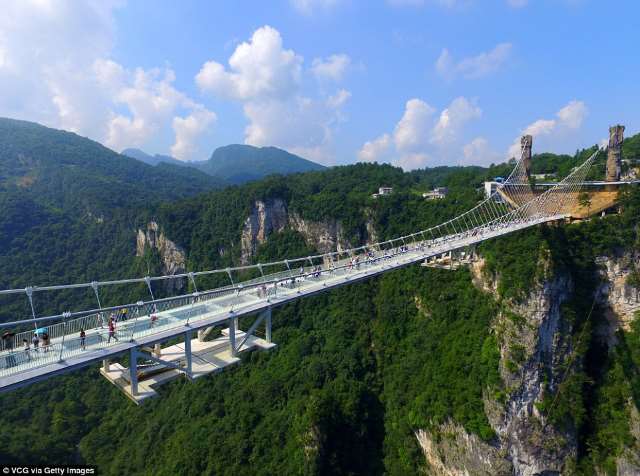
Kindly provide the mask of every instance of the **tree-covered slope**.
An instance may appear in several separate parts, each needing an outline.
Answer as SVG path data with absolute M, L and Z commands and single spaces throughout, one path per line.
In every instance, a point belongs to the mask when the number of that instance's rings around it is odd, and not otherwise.
M 257 147 L 239 144 L 234 144 L 217 148 L 208 160 L 203 162 L 195 162 L 191 164 L 206 173 L 232 183 L 237 184 L 260 179 L 268 175 L 277 174 L 283 175 L 324 169 L 323 166 L 275 147 Z
M 128 206 L 143 206 L 152 202 L 181 198 L 218 187 L 220 182 L 200 172 L 166 164 L 161 167 L 153 167 L 114 152 L 98 143 L 72 133 L 48 128 L 34 123 L 0 118 L 0 192 L 30 197 L 39 203 L 72 211 L 80 215 L 88 213 L 99 215 L 107 213 L 114 208 Z

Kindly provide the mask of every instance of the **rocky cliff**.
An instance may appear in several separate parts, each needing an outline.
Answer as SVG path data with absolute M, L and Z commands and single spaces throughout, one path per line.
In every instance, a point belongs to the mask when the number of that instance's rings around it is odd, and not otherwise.
M 503 302 L 494 320 L 493 328 L 500 347 L 500 371 L 505 393 L 498 398 L 490 391 L 485 392 L 485 413 L 497 436 L 489 445 L 451 421 L 431 431 L 420 429 L 415 434 L 432 474 L 446 476 L 493 474 L 510 474 L 524 476 L 573 474 L 578 456 L 578 430 L 570 425 L 556 427 L 541 410 L 544 400 L 553 401 L 560 385 L 571 373 L 582 369 L 583 363 L 575 347 L 573 321 L 565 313 L 564 305 L 575 295 L 575 283 L 567 272 L 552 269 L 551 262 L 543 262 L 543 275 L 523 299 Z M 636 282 L 640 257 L 632 252 L 620 256 L 600 257 L 596 259 L 601 279 L 594 296 L 607 319 L 594 330 L 611 349 L 617 344 L 616 330 L 627 330 L 640 309 L 640 299 Z M 629 401 L 630 429 L 634 444 L 624 449 L 616 461 L 618 475 L 640 475 L 640 416 L 633 402 Z M 488 276 L 483 272 L 484 262 L 481 258 L 470 265 L 474 284 L 485 292 L 495 294 L 500 276 Z M 566 371 L 568 362 L 572 363 L 570 370 Z
M 304 238 L 308 245 L 322 253 L 351 248 L 357 243 L 351 243 L 347 237 L 341 221 L 336 219 L 329 219 L 317 222 L 303 218 L 299 213 L 289 210 L 284 200 L 277 198 L 264 201 L 256 200 L 253 204 L 249 214 L 244 223 L 241 236 L 241 260 L 243 264 L 248 264 L 260 244 L 264 243 L 268 236 L 275 232 L 279 232 L 289 228 L 300 233 Z M 365 211 L 367 218 L 365 225 L 366 233 L 359 239 L 364 242 L 377 242 L 377 237 L 370 214 Z
M 162 274 L 167 275 L 174 275 L 186 272 L 186 259 L 184 250 L 166 237 L 156 221 L 151 221 L 147 224 L 146 229 L 138 229 L 136 236 L 136 256 L 140 257 L 145 255 L 146 251 L 155 251 L 159 254 L 162 264 Z M 173 279 L 164 281 L 165 288 L 169 293 L 183 290 L 185 286 L 184 280 L 180 279 Z

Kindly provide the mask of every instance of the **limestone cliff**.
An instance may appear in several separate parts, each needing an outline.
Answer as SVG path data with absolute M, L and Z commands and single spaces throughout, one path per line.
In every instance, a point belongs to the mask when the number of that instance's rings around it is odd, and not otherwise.
M 575 330 L 567 317 L 563 316 L 562 307 L 572 296 L 575 287 L 569 274 L 551 268 L 550 263 L 545 262 L 543 276 L 523 300 L 504 302 L 494 321 L 493 328 L 500 347 L 500 371 L 506 396 L 498 401 L 487 391 L 485 395 L 485 413 L 497 436 L 491 445 L 468 433 L 460 426 L 451 422 L 436 428 L 435 433 L 421 429 L 415 433 L 431 474 L 444 476 L 482 474 L 511 474 L 522 476 L 571 474 L 577 459 L 578 437 L 574 428 L 557 429 L 539 409 L 547 391 L 554 395 L 565 376 L 566 363 L 572 359 L 575 351 L 570 337 Z M 602 282 L 596 290 L 595 297 L 605 312 L 607 320 L 602 329 L 596 329 L 610 348 L 616 345 L 616 330 L 627 329 L 640 307 L 640 298 L 634 281 L 640 261 L 640 256 L 628 253 L 620 256 L 599 257 L 596 261 L 599 266 Z M 640 417 L 634 404 L 629 401 L 630 429 L 635 442 L 616 459 L 618 475 L 640 474 Z M 484 262 L 481 258 L 470 265 L 474 284 L 485 292 L 496 294 L 499 276 L 487 276 L 483 271 Z M 572 371 L 582 369 L 581 359 L 573 360 Z
M 259 245 L 265 242 L 269 235 L 288 228 L 298 232 L 303 236 L 308 245 L 322 253 L 351 248 L 357 243 L 351 243 L 347 237 L 341 221 L 336 219 L 329 219 L 321 221 L 314 221 L 303 218 L 299 213 L 289 210 L 284 200 L 277 198 L 266 200 L 256 200 L 253 204 L 249 214 L 244 223 L 241 236 L 241 262 L 246 265 L 255 253 Z M 360 240 L 364 242 L 375 242 L 377 238 L 370 213 L 365 210 L 365 214 L 367 218 L 365 223 L 366 233 Z
M 500 372 L 505 387 L 504 398 L 497 402 L 487 391 L 485 398 L 485 413 L 497 436 L 489 445 L 460 427 L 451 423 L 438 428 L 438 432 L 449 437 L 435 439 L 431 433 L 421 430 L 416 434 L 431 472 L 437 475 L 514 474 L 520 476 L 549 475 L 561 474 L 566 467 L 574 462 L 577 454 L 576 436 L 570 431 L 562 432 L 552 426 L 538 410 L 537 405 L 543 401 L 545 391 L 555 389 L 562 376 L 561 366 L 572 350 L 564 336 L 570 335 L 572 329 L 562 318 L 560 307 L 570 296 L 573 285 L 568 276 L 552 275 L 547 271 L 546 275 L 521 301 L 505 303 L 494 320 L 493 329 L 500 347 Z M 471 269 L 474 283 L 485 292 L 496 293 L 498 277 L 489 277 L 482 272 L 483 260 L 472 263 Z
M 606 316 L 609 323 L 609 334 L 608 339 L 610 344 L 615 344 L 614 334 L 620 327 L 627 331 L 636 311 L 640 310 L 640 291 L 637 287 L 630 284 L 632 277 L 637 273 L 637 269 L 640 264 L 640 257 L 635 254 L 626 253 L 620 256 L 609 257 L 603 256 L 596 259 L 601 268 L 604 279 L 600 289 L 601 302 L 606 305 Z
M 186 259 L 184 250 L 166 237 L 156 221 L 151 221 L 147 224 L 146 229 L 138 229 L 136 237 L 136 256 L 140 257 L 144 255 L 147 250 L 156 250 L 161 258 L 162 266 L 162 273 L 165 275 L 172 275 L 186 272 Z M 185 288 L 185 282 L 181 279 L 164 280 L 164 284 L 168 292 L 179 291 Z

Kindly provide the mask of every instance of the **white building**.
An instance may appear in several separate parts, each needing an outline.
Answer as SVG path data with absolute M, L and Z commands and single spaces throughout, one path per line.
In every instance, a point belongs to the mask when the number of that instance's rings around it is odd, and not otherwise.
M 388 195 L 392 194 L 393 190 L 393 188 L 391 187 L 379 187 L 379 192 L 372 195 L 373 198 L 376 198 L 380 196 Z
M 448 191 L 447 187 L 437 187 L 432 190 L 433 191 L 422 193 L 422 197 L 428 200 L 437 200 L 444 199 L 447 195 Z

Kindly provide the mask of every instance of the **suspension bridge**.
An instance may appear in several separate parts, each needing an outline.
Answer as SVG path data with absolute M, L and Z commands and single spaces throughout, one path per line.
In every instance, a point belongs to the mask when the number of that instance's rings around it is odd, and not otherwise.
M 535 192 L 529 179 L 530 158 L 526 152 L 527 144 L 523 140 L 523 153 L 511 173 L 498 190 L 471 209 L 441 224 L 390 240 L 334 252 L 253 265 L 164 276 L 0 290 L 0 296 L 22 296 L 29 302 L 32 313 L 30 318 L 0 324 L 3 335 L 3 349 L 0 353 L 0 391 L 7 391 L 102 361 L 101 373 L 138 403 L 155 394 L 154 388 L 165 381 L 181 375 L 194 379 L 222 369 L 239 361 L 239 354 L 254 349 L 270 349 L 275 345 L 271 340 L 271 310 L 277 306 L 417 263 L 543 223 L 565 220 L 578 205 L 587 174 L 599 151 L 593 154 L 565 178 L 542 192 Z M 34 296 L 69 289 L 84 290 L 94 295 L 96 305 L 91 309 L 41 316 L 35 313 Z M 149 300 L 103 307 L 101 298 L 106 288 L 117 286 L 141 286 L 148 287 Z M 154 297 L 152 283 L 181 280 L 190 282 L 193 292 L 160 299 Z M 224 276 L 229 284 L 213 289 L 199 290 L 198 281 L 213 275 Z M 129 369 L 112 362 L 114 357 L 129 355 Z M 239 325 L 240 318 L 251 323 L 243 332 Z

